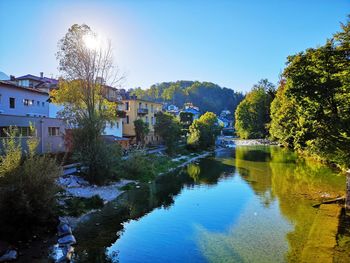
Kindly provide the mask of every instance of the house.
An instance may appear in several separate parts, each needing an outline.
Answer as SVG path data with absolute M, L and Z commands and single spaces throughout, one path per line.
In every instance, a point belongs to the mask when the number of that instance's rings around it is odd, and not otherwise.
M 199 119 L 200 115 L 201 115 L 198 107 L 195 106 L 191 103 L 186 103 L 184 106 L 183 112 L 192 113 L 193 115 L 193 120 L 195 120 Z
M 22 87 L 29 88 L 33 88 L 49 93 L 50 89 L 57 88 L 58 82 L 58 80 L 56 79 L 44 77 L 44 73 L 40 71 L 40 77 L 29 74 L 19 77 L 13 79 L 13 76 L 11 80 L 15 80 L 17 83 L 17 85 Z
M 224 128 L 228 128 L 232 125 L 231 124 L 230 120 L 227 119 L 223 117 L 219 117 L 217 118 L 218 120 L 219 125 L 223 127 Z
M 156 113 L 162 110 L 162 104 L 145 100 L 138 99 L 137 96 L 131 96 L 127 93 L 124 93 L 123 103 L 125 108 L 126 115 L 123 124 L 123 136 L 129 138 L 135 143 L 136 137 L 134 121 L 138 119 L 142 119 L 146 123 L 149 125 L 149 133 L 145 139 L 146 144 L 158 144 L 161 142 L 161 138 L 156 134 L 155 135 L 154 126 L 156 122 Z
M 30 85 L 28 86 L 19 86 L 17 81 L 12 80 L 8 81 L 0 81 L 0 137 L 6 137 L 9 126 L 16 126 L 21 136 L 21 144 L 24 150 L 26 147 L 26 143 L 28 139 L 32 134 L 30 127 L 33 126 L 35 129 L 35 134 L 39 139 L 39 146 L 37 150 L 40 153 L 53 152 L 61 152 L 65 151 L 65 143 L 64 139 L 65 131 L 65 124 L 63 120 L 54 118 L 49 118 L 49 94 Z

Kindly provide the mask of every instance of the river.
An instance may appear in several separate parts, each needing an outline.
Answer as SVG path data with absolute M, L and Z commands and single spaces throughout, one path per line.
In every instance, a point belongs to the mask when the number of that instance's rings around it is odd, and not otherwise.
M 153 262 L 179 263 L 184 262 L 309 262 L 314 258 L 317 262 L 350 262 L 350 230 L 346 227 L 338 227 L 338 218 L 334 216 L 322 217 L 320 208 L 311 207 L 323 199 L 343 196 L 345 189 L 345 177 L 325 166 L 298 158 L 295 153 L 275 146 L 240 146 L 234 149 L 228 149 L 189 165 L 182 170 L 175 173 L 162 176 L 138 189 L 128 191 L 115 200 L 107 204 L 102 210 L 92 214 L 88 220 L 80 224 L 75 232 L 78 243 L 73 262 Z M 336 204 L 326 206 L 329 213 L 340 210 L 340 206 Z M 335 228 L 336 234 L 332 236 Z

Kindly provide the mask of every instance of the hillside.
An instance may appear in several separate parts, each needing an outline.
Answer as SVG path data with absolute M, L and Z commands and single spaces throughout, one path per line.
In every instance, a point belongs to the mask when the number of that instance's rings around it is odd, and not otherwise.
M 150 100 L 161 102 L 167 102 L 175 105 L 181 108 L 185 102 L 192 102 L 194 105 L 199 107 L 202 112 L 210 111 L 218 114 L 223 110 L 229 110 L 233 113 L 239 103 L 244 97 L 242 93 L 226 88 L 210 82 L 188 81 L 181 80 L 183 81 L 169 82 L 164 82 L 152 85 L 150 88 L 144 90 L 140 88 L 130 90 L 132 94 L 136 95 L 140 98 Z

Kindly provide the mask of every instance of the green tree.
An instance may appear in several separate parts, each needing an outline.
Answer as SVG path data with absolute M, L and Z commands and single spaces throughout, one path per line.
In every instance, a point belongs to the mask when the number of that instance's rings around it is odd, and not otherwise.
M 265 138 L 268 134 L 268 130 L 267 126 L 270 121 L 270 105 L 275 95 L 275 89 L 273 84 L 264 79 L 258 82 L 258 84 L 254 85 L 252 91 L 249 92 L 243 100 L 238 106 L 235 112 L 235 126 L 236 132 L 238 136 L 244 139 L 253 138 Z
M 187 81 L 168 82 L 164 82 L 153 85 L 148 89 L 143 90 L 141 89 L 136 89 L 130 90 L 132 94 L 136 95 L 142 99 L 171 103 L 181 108 L 185 102 L 190 102 L 199 107 L 202 112 L 211 111 L 217 114 L 226 109 L 236 109 L 237 106 L 244 97 L 242 93 L 235 92 L 231 89 L 219 86 L 210 82 Z
M 163 139 L 165 144 L 167 148 L 167 153 L 172 154 L 174 151 L 176 145 L 180 138 L 181 134 L 181 126 L 178 120 L 172 115 L 167 113 L 159 112 L 156 116 L 155 132 Z
M 272 121 L 270 131 L 272 135 L 280 141 L 298 150 L 337 164 L 342 167 L 350 167 L 350 125 L 350 62 L 349 58 L 350 50 L 350 22 L 342 25 L 342 31 L 336 34 L 322 46 L 308 49 L 293 56 L 288 57 L 288 64 L 283 74 L 286 81 L 285 86 L 280 86 L 275 100 L 272 105 L 271 112 Z M 286 130 L 290 129 L 290 135 Z
M 145 137 L 148 135 L 149 131 L 149 125 L 146 123 L 141 119 L 138 119 L 134 121 L 135 132 L 136 136 L 136 141 L 139 145 L 140 142 L 143 146 L 145 143 Z
M 197 149 L 206 149 L 211 147 L 215 145 L 216 138 L 220 133 L 221 129 L 218 124 L 217 117 L 213 112 L 207 112 L 201 116 L 198 120 L 195 120 L 189 128 L 190 133 L 187 139 L 187 143 L 190 148 Z
M 85 44 L 87 38 L 93 38 L 97 35 L 86 25 L 78 25 L 76 24 L 71 27 L 63 38 L 59 42 L 59 48 L 57 55 L 61 77 L 59 83 L 59 88 L 52 91 L 51 96 L 53 102 L 65 106 L 62 116 L 75 128 L 73 131 L 73 145 L 77 161 L 81 162 L 83 166 L 88 167 L 86 173 L 88 179 L 96 183 L 101 183 L 105 178 L 113 176 L 114 172 L 114 164 L 109 157 L 101 135 L 107 123 L 116 122 L 116 103 L 109 101 L 106 97 L 106 82 L 110 85 L 115 84 L 115 80 L 120 80 L 118 73 L 114 71 L 111 49 L 111 45 L 92 48 Z

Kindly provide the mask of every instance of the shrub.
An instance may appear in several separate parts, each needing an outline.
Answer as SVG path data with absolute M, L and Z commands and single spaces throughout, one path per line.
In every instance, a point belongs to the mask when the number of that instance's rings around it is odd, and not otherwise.
M 117 172 L 119 169 L 121 160 L 122 152 L 121 146 L 118 144 L 106 144 L 100 135 L 100 127 L 96 124 L 90 123 L 86 121 L 82 127 L 74 130 L 73 134 L 74 148 L 74 154 L 73 158 L 81 163 L 82 166 L 87 168 L 84 173 L 85 177 L 89 182 L 101 185 L 105 183 L 109 180 L 117 178 Z
M 0 189 L 0 235 L 11 239 L 24 238 L 35 232 L 39 231 L 48 226 L 53 226 L 56 219 L 57 208 L 55 196 L 58 190 L 55 181 L 61 173 L 61 168 L 57 165 L 55 160 L 48 157 L 35 155 L 35 150 L 38 144 L 38 140 L 34 137 L 30 139 L 28 144 L 29 152 L 24 155 L 15 137 L 15 133 L 10 132 L 9 136 L 3 143 L 5 147 L 4 154 L 1 158 Z
M 135 152 L 137 153 L 132 153 L 128 159 L 124 161 L 122 167 L 123 173 L 123 177 L 127 179 L 135 180 L 148 181 L 154 179 L 154 178 L 156 174 L 154 163 L 145 153 Z

